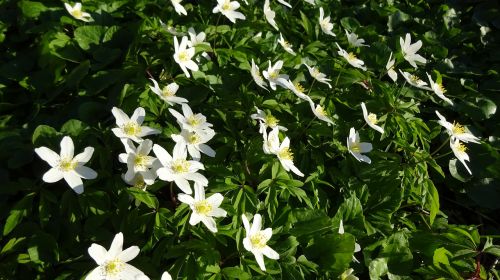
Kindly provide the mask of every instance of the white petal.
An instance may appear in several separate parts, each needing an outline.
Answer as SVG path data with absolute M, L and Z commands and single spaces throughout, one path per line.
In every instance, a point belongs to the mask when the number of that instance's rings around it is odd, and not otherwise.
M 161 279 L 162 280 L 172 280 L 172 279 L 171 275 L 167 272 L 166 271 L 162 274 Z
M 266 271 L 264 260 L 262 253 L 259 251 L 253 251 L 255 258 L 259 266 L 262 271 Z
M 253 218 L 252 227 L 251 225 L 250 233 L 253 234 L 259 232 L 261 230 L 262 222 L 262 218 L 260 214 L 255 214 Z
M 87 179 L 94 179 L 97 177 L 97 173 L 92 169 L 88 167 L 84 166 L 77 166 L 74 171 L 82 178 Z
M 72 139 L 68 136 L 64 136 L 60 144 L 61 150 L 60 154 L 61 158 L 64 158 L 73 159 L 74 153 L 74 145 Z
M 201 151 L 202 152 L 208 156 L 213 157 L 215 157 L 216 153 L 212 148 L 205 144 L 201 144 L 200 143 L 199 148 Z
M 221 193 L 216 193 L 214 194 L 208 198 L 207 199 L 207 200 L 212 207 L 216 208 L 220 206 L 224 198 Z
M 262 249 L 262 253 L 269 258 L 272 259 L 276 260 L 279 259 L 279 254 L 274 250 L 268 246 L 267 246 Z
M 194 198 L 192 196 L 182 193 L 178 195 L 178 200 L 189 205 L 193 205 L 195 202 Z
M 118 234 L 116 234 L 113 240 L 109 250 L 108 249 L 107 258 L 108 260 L 113 259 L 114 259 L 122 252 L 123 242 L 123 235 L 120 231 Z
M 215 217 L 225 217 L 227 216 L 227 212 L 223 209 L 219 208 L 216 208 L 212 210 L 209 215 Z
M 153 151 L 156 156 L 160 162 L 164 165 L 167 165 L 168 162 L 172 161 L 172 158 L 168 152 L 162 147 L 157 144 L 156 143 L 153 147 Z
M 60 159 L 60 157 L 58 154 L 46 147 L 38 147 L 40 148 L 36 148 L 35 151 L 40 158 L 45 161 L 52 167 L 53 167 L 57 166 Z
M 113 107 L 112 109 L 112 113 L 116 120 L 116 124 L 119 126 L 121 126 L 129 122 L 130 120 L 128 116 L 120 109 L 116 107 Z
M 58 181 L 62 179 L 64 174 L 64 173 L 59 170 L 59 168 L 55 167 L 54 167 L 50 169 L 43 175 L 43 181 L 47 183 L 53 183 Z
M 191 215 L 189 222 L 190 225 L 195 225 L 199 223 L 202 219 L 202 216 L 197 214 L 198 213 L 193 212 Z
M 81 164 L 84 164 L 88 162 L 91 158 L 93 154 L 94 150 L 94 148 L 92 147 L 86 147 L 82 153 L 80 153 L 73 158 L 73 160 Z
M 115 279 L 126 280 L 149 280 L 149 277 L 148 277 L 141 271 L 133 266 L 126 263 L 125 262 L 123 269 L 117 274 Z
M 72 189 L 78 194 L 79 194 L 83 193 L 84 189 L 82 180 L 81 179 L 76 173 L 77 172 L 65 172 L 63 176 L 65 180 Z
M 107 250 L 102 246 L 98 244 L 93 243 L 88 249 L 88 251 L 89 255 L 93 258 L 98 265 L 102 265 L 106 260 L 106 256 Z
M 217 228 L 215 220 L 211 217 L 203 216 L 201 218 L 202 223 L 212 232 L 217 232 Z
M 141 124 L 143 123 L 145 116 L 145 112 L 144 108 L 140 107 L 137 107 L 130 119 L 133 122 L 135 122 L 140 125 Z
M 117 258 L 124 262 L 126 262 L 130 261 L 136 257 L 139 254 L 140 250 L 138 246 L 132 246 L 124 250 L 120 253 L 118 254 Z
M 187 194 L 192 194 L 192 191 L 189 182 L 185 179 L 181 178 L 178 178 L 174 179 L 174 181 L 176 184 L 181 190 L 182 191 Z
M 141 137 L 147 136 L 150 135 L 159 134 L 160 132 L 159 130 L 145 126 L 142 126 L 141 129 L 141 131 L 138 136 Z
M 250 231 L 250 225 L 248 219 L 245 214 L 242 214 L 242 221 L 247 235 L 249 235 Z M 249 250 L 248 248 L 247 250 Z

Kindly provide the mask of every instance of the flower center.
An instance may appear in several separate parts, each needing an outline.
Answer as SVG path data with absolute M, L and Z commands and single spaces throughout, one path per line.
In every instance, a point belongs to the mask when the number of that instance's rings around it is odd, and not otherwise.
M 259 249 L 266 247 L 267 240 L 266 239 L 264 235 L 260 232 L 258 232 L 250 237 L 250 241 L 253 247 Z
M 183 50 L 179 52 L 178 57 L 181 62 L 186 62 L 190 60 L 189 54 L 188 54 L 186 50 Z
M 192 133 L 192 134 L 188 136 L 188 142 L 191 144 L 195 144 L 199 143 L 201 139 L 200 138 L 196 133 Z
M 81 18 L 83 15 L 81 10 L 73 10 L 71 13 L 72 16 L 76 18 Z
M 458 123 L 454 122 L 453 125 L 452 130 L 453 134 L 461 134 L 465 133 L 465 128 L 461 125 Z
M 305 89 L 301 84 L 297 82 L 298 83 L 294 83 L 294 86 L 297 91 L 301 93 L 303 93 Z
M 348 52 L 347 59 L 351 61 L 353 60 L 356 60 L 357 58 L 357 57 L 354 53 L 350 52 L 349 54 Z
M 268 114 L 270 115 L 266 115 L 265 120 L 265 122 L 269 127 L 274 128 L 278 123 L 279 122 L 278 119 L 273 116 L 274 115 Z
M 115 275 L 122 271 L 124 266 L 124 263 L 121 261 L 116 259 L 105 263 L 104 268 L 105 275 Z
M 420 81 L 419 77 L 418 77 L 414 75 L 410 75 L 410 80 L 415 83 L 419 83 Z
M 70 171 L 75 169 L 77 165 L 77 162 L 72 160 L 73 159 L 65 158 L 63 159 L 61 159 L 59 163 L 59 169 L 64 172 Z
M 460 152 L 465 153 L 467 149 L 467 147 L 461 143 L 459 143 L 456 145 L 456 149 Z
M 165 86 L 162 91 L 162 96 L 165 97 L 170 97 L 175 95 L 176 94 L 172 91 L 166 86 Z
M 359 153 L 361 152 L 361 148 L 359 143 L 351 143 L 350 150 L 353 152 Z
M 278 75 L 278 71 L 275 70 L 269 73 L 270 78 L 275 79 L 277 79 L 279 74 Z
M 291 45 L 288 41 L 284 40 L 282 42 L 284 48 L 291 48 Z
M 131 136 L 135 136 L 141 132 L 141 128 L 137 123 L 133 122 L 128 122 L 130 123 L 125 124 L 123 128 L 124 133 L 127 135 Z
M 194 127 L 199 125 L 200 123 L 201 125 L 201 119 L 196 115 L 191 115 L 189 118 L 188 116 L 187 123 L 190 125 Z
M 370 123 L 375 125 L 378 122 L 377 117 L 375 114 L 371 113 L 369 114 L 368 114 L 367 118 Z
M 195 210 L 198 214 L 207 216 L 212 210 L 212 205 L 209 204 L 207 200 L 203 200 L 201 201 L 195 202 L 194 206 Z
M 322 116 L 326 116 L 326 112 L 322 106 L 320 105 L 318 105 L 315 110 L 318 115 Z
M 225 2 L 222 6 L 222 10 L 227 11 L 231 10 L 230 9 L 230 3 L 229 1 L 225 1 Z
M 279 151 L 278 155 L 281 159 L 288 160 L 292 160 L 293 162 L 293 154 L 290 150 L 289 147 L 285 147 Z
M 318 69 L 314 68 L 312 69 L 312 73 L 311 73 L 314 78 L 318 77 L 321 73 L 320 72 Z
M 137 154 L 134 160 L 134 166 L 136 167 L 143 168 L 147 166 L 148 164 L 148 157 L 145 155 Z
M 184 159 L 176 159 L 171 166 L 171 168 L 174 173 L 185 173 L 189 171 L 190 163 Z
M 147 185 L 144 180 L 142 175 L 138 174 L 136 178 L 137 179 L 133 186 L 135 188 L 142 189 L 140 190 L 145 190 Z
M 436 84 L 437 90 L 438 91 L 442 94 L 446 93 L 446 90 L 443 85 L 439 83 L 440 84 Z

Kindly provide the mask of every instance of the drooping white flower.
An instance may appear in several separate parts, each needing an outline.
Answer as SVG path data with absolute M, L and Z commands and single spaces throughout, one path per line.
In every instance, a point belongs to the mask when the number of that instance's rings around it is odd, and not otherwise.
M 130 118 L 120 109 L 116 107 L 112 107 L 112 113 L 116 120 L 117 128 L 113 128 L 112 131 L 117 137 L 122 138 L 130 139 L 135 142 L 139 143 L 143 141 L 142 137 L 154 134 L 159 134 L 161 131 L 145 126 L 141 126 L 144 120 L 145 116 L 145 111 L 143 107 L 138 107 Z
M 450 140 L 450 146 L 455 156 L 464 166 L 471 175 L 472 175 L 472 173 L 468 166 L 467 167 L 466 161 L 470 161 L 468 154 L 466 152 L 467 148 L 462 144 L 458 138 L 451 137 Z
M 153 82 L 154 86 L 149 86 L 152 91 L 156 94 L 163 100 L 171 106 L 175 104 L 180 104 L 189 102 L 188 101 L 188 100 L 184 98 L 176 96 L 175 95 L 179 88 L 179 85 L 174 82 L 169 84 L 161 89 L 158 84 L 156 80 L 155 80 L 151 78 L 149 79 Z
M 48 163 L 52 167 L 43 176 L 43 181 L 49 183 L 55 183 L 62 179 L 64 179 L 73 190 L 78 194 L 83 193 L 84 189 L 82 179 L 94 179 L 97 177 L 97 173 L 91 168 L 84 166 L 90 159 L 94 151 L 94 147 L 86 147 L 83 152 L 75 156 L 74 155 L 74 145 L 72 139 L 68 136 L 64 136 L 60 143 L 61 150 L 59 155 L 47 147 L 40 147 L 35 149 L 35 151 L 40 158 Z
M 319 104 L 315 106 L 315 104 L 311 102 L 310 105 L 312 111 L 317 118 L 328 123 L 328 125 L 334 124 L 334 123 L 328 116 L 323 106 L 319 105 Z
M 366 122 L 370 127 L 379 132 L 382 134 L 384 133 L 384 129 L 381 127 L 377 125 L 378 120 L 376 115 L 372 113 L 368 113 L 368 112 L 364 103 L 363 101 L 361 104 L 363 115 L 364 118 Z
M 255 106 L 257 113 L 251 115 L 251 118 L 259 121 L 260 129 L 259 128 L 259 133 L 263 134 L 265 133 L 267 128 L 270 127 L 268 128 L 274 129 L 276 126 L 279 130 L 286 131 L 288 129 L 282 126 L 278 125 L 279 121 L 278 119 L 271 114 L 266 114 L 266 113 Z
M 339 228 L 338 232 L 339 234 L 343 234 L 345 233 L 343 224 L 343 220 L 341 219 L 339 224 Z M 361 248 L 359 244 L 355 242 L 354 247 L 354 253 L 361 251 Z M 359 264 L 359 262 L 353 254 L 353 261 L 358 262 Z
M 386 65 L 387 74 L 388 74 L 391 79 L 395 82 L 396 81 L 398 76 L 396 71 L 394 69 L 395 59 L 392 58 L 393 53 L 391 52 L 389 59 Z
M 178 200 L 189 205 L 192 211 L 192 213 L 189 222 L 191 225 L 195 225 L 201 222 L 212 232 L 217 232 L 217 226 L 215 221 L 213 217 L 225 217 L 228 213 L 220 207 L 224 197 L 220 193 L 216 193 L 209 197 L 210 198 L 205 198 L 205 192 L 204 187 L 194 183 L 194 199 L 192 196 L 185 194 L 179 194 Z
M 366 153 L 371 151 L 372 149 L 372 143 L 360 142 L 359 133 L 352 127 L 350 130 L 349 138 L 348 136 L 347 141 L 347 146 L 350 153 L 359 161 L 365 162 L 369 164 L 371 163 L 371 159 L 368 157 L 364 155 L 362 155 L 362 153 Z
M 287 2 L 283 0 L 278 0 L 278 2 L 290 8 L 292 8 L 291 4 L 290 4 Z
M 349 45 L 352 47 L 356 47 L 369 46 L 365 44 L 365 40 L 361 38 L 358 38 L 358 35 L 353 32 L 351 33 L 350 34 L 348 30 L 345 30 L 346 35 L 348 40 Z
M 221 13 L 225 16 L 233 23 L 235 23 L 237 18 L 238 19 L 242 19 L 243 20 L 247 18 L 241 13 L 236 11 L 240 6 L 240 5 L 237 1 L 223 0 L 217 0 L 217 4 L 214 8 L 212 12 L 215 13 Z
M 278 43 L 283 47 L 285 51 L 293 55 L 295 55 L 297 54 L 293 51 L 292 46 L 288 41 L 284 40 L 284 39 L 281 33 L 280 34 L 280 39 L 278 39 Z
M 189 154 L 194 160 L 200 160 L 201 156 L 201 152 L 211 157 L 215 157 L 216 152 L 210 147 L 206 143 L 214 137 L 215 133 L 213 129 L 207 129 L 202 132 L 199 131 L 191 132 L 187 130 L 182 130 L 180 134 L 172 134 L 171 137 L 177 144 L 186 146 Z
M 191 108 L 187 104 L 183 103 L 182 108 L 183 114 L 181 114 L 175 110 L 170 108 L 169 109 L 170 112 L 176 119 L 181 128 L 187 130 L 191 132 L 197 132 L 202 133 L 206 130 L 210 130 L 213 124 L 206 122 L 206 118 L 203 114 L 199 113 L 195 114 L 193 113 Z
M 172 5 L 173 5 L 175 10 L 178 15 L 187 15 L 187 11 L 185 9 L 181 4 L 181 2 L 184 0 L 171 0 Z
M 125 153 L 121 153 L 119 156 L 119 162 L 127 164 L 127 171 L 123 177 L 126 182 L 132 182 L 138 173 L 141 175 L 144 182 L 148 185 L 152 185 L 157 177 L 155 171 L 153 167 L 157 159 L 149 155 L 152 149 L 153 143 L 151 140 L 147 139 L 141 142 L 137 148 L 134 145 L 130 139 L 121 139 L 124 145 L 125 149 Z
M 92 18 L 90 14 L 85 12 L 82 12 L 82 4 L 78 2 L 72 7 L 69 3 L 64 3 L 64 5 L 69 14 L 75 18 L 76 19 L 88 22 L 92 21 Z
M 265 154 L 276 154 L 279 150 L 279 129 L 277 128 L 273 128 L 269 134 L 268 134 L 266 129 L 264 129 L 262 134 L 263 136 L 263 150 Z
M 172 280 L 172 278 L 170 274 L 166 271 L 162 274 L 161 279 L 162 280 Z
M 275 17 L 275 12 L 270 9 L 270 5 L 269 0 L 265 0 L 263 9 L 265 17 L 267 21 L 271 26 L 277 30 L 279 30 L 279 29 L 274 19 Z
M 208 42 L 205 42 L 206 36 L 207 35 L 203 32 L 201 32 L 197 34 L 193 27 L 191 27 L 188 29 L 188 33 L 190 38 L 187 44 L 189 48 L 190 47 L 194 47 L 200 44 L 208 44 Z
M 433 90 L 429 88 L 427 83 L 422 80 L 417 76 L 404 71 L 399 70 L 399 71 L 401 74 L 409 84 L 415 87 L 426 90 Z
M 252 63 L 251 74 L 256 84 L 260 87 L 268 91 L 268 90 L 266 87 L 266 82 L 264 81 L 262 76 L 261 76 L 259 67 L 255 64 L 254 60 L 252 58 Z
M 284 61 L 280 60 L 276 62 L 274 66 L 271 63 L 271 61 L 269 61 L 269 65 L 268 70 L 264 70 L 263 72 L 263 76 L 269 81 L 269 84 L 272 90 L 276 90 L 276 85 L 279 85 L 285 88 L 286 88 L 287 81 L 289 78 L 289 76 L 285 74 L 279 74 L 280 71 L 283 65 L 283 62 Z
M 305 89 L 304 88 L 299 82 L 293 83 L 292 81 L 288 80 L 286 82 L 286 88 L 287 88 L 292 91 L 295 95 L 301 99 L 306 101 L 310 103 L 312 103 L 312 101 L 310 97 L 305 93 Z
M 424 58 L 420 55 L 416 53 L 421 47 L 422 46 L 422 42 L 423 41 L 419 40 L 411 45 L 411 35 L 407 32 L 405 39 L 401 37 L 400 38 L 400 43 L 401 49 L 404 59 L 410 63 L 414 68 L 418 68 L 415 62 L 418 62 L 424 64 L 426 63 L 426 59 Z
M 251 225 L 245 214 L 243 214 L 242 217 L 243 224 L 246 232 L 246 236 L 243 240 L 243 244 L 246 250 L 250 251 L 254 255 L 257 262 L 261 270 L 264 271 L 266 270 L 263 256 L 276 260 L 279 259 L 279 254 L 267 245 L 267 241 L 268 242 L 272 236 L 272 228 L 267 228 L 261 231 L 262 225 L 262 218 L 260 214 L 255 214 L 253 218 L 253 222 Z
M 357 58 L 355 54 L 351 52 L 349 53 L 348 53 L 337 44 L 339 43 L 336 43 L 337 46 L 339 50 L 338 53 L 340 55 L 352 66 L 356 68 L 357 68 L 361 69 L 365 71 L 368 69 L 364 66 L 364 61 L 361 60 Z
M 172 156 L 162 147 L 156 144 L 155 143 L 153 150 L 158 159 L 161 163 L 162 167 L 157 170 L 157 174 L 161 180 L 172 182 L 173 181 L 185 194 L 191 194 L 192 190 L 189 184 L 188 179 L 203 186 L 208 185 L 208 179 L 197 171 L 204 168 L 203 164 L 198 161 L 190 160 L 186 160 L 187 156 L 187 150 L 185 145 L 176 144 L 174 147 Z
M 453 105 L 453 102 L 448 98 L 444 95 L 446 93 L 446 89 L 444 87 L 441 83 L 435 83 L 432 78 L 428 73 L 426 73 L 428 77 L 430 86 L 433 92 L 440 98 L 451 105 Z
M 302 178 L 305 175 L 293 164 L 293 154 L 290 149 L 290 140 L 287 136 L 280 144 L 278 135 L 279 129 L 275 127 L 268 135 L 267 141 L 268 142 L 264 141 L 264 152 L 266 153 L 268 152 L 276 155 L 278 158 L 285 171 L 291 171 Z
M 340 279 L 341 280 L 358 280 L 360 279 L 353 274 L 354 270 L 355 269 L 349 268 L 341 274 Z
M 328 82 L 332 80 L 325 77 L 327 76 L 325 74 L 320 72 L 317 67 L 311 67 L 305 63 L 303 64 L 307 67 L 310 74 L 313 78 L 319 82 L 326 84 L 330 87 L 328 88 L 332 88 L 331 84 Z
M 190 75 L 187 69 L 194 71 L 198 71 L 199 67 L 192 59 L 195 53 L 195 48 L 193 47 L 188 48 L 188 44 L 189 40 L 188 40 L 187 36 L 183 36 L 179 46 L 178 40 L 176 36 L 174 36 L 174 45 L 175 51 L 173 57 L 175 61 L 181 68 L 187 78 L 190 78 Z
M 331 36 L 335 36 L 337 35 L 332 32 L 333 26 L 333 25 L 330 21 L 330 16 L 324 17 L 324 11 L 322 7 L 320 7 L 319 23 L 321 28 L 323 32 L 324 33 Z
M 101 245 L 94 243 L 88 248 L 88 252 L 98 265 L 98 267 L 93 270 L 86 276 L 85 280 L 105 280 L 128 279 L 149 279 L 142 271 L 127 263 L 133 259 L 139 254 L 140 250 L 138 246 L 132 246 L 124 250 L 122 249 L 123 245 L 123 234 L 121 233 L 116 234 L 113 240 L 109 250 L 107 250 Z
M 480 143 L 479 141 L 480 139 L 472 134 L 462 125 L 456 122 L 452 123 L 448 122 L 445 117 L 441 115 L 438 111 L 435 111 L 435 112 L 439 119 L 438 123 L 445 128 L 448 134 L 453 138 L 455 138 L 463 142 L 467 143 L 471 142 L 474 143 Z

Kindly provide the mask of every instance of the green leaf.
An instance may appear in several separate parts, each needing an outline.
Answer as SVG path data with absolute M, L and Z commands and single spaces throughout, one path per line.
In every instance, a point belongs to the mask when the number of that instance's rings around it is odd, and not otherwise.
M 449 170 L 451 175 L 456 179 L 462 182 L 468 182 L 472 177 L 465 168 L 461 162 L 456 159 L 451 159 L 449 162 Z
M 31 193 L 26 196 L 17 202 L 13 208 L 10 211 L 3 228 L 3 234 L 4 236 L 8 235 L 11 231 L 15 229 L 16 227 L 21 221 L 24 216 L 26 216 L 32 207 L 33 199 L 36 193 Z
M 90 68 L 90 62 L 89 60 L 85 60 L 76 67 L 70 72 L 66 78 L 66 84 L 67 88 L 77 88 L 79 84 L 88 73 Z
M 87 127 L 84 123 L 79 120 L 73 119 L 71 119 L 66 122 L 65 122 L 61 128 L 61 133 L 74 137 L 76 137 Z
M 134 198 L 145 204 L 150 208 L 155 209 L 157 209 L 159 204 L 158 200 L 155 195 L 143 190 L 132 188 L 128 188 L 127 187 L 126 192 L 133 196 Z
M 48 10 L 48 8 L 42 3 L 41 2 L 27 1 L 19 1 L 18 5 L 21 9 L 23 15 L 29 18 L 36 18 L 43 12 Z
M 430 224 L 432 225 L 436 216 L 439 211 L 440 206 L 439 199 L 439 194 L 432 181 L 428 179 L 424 180 L 424 185 L 426 189 L 425 198 L 425 204 L 428 209 L 429 209 L 430 213 L 429 217 L 430 219 Z
M 353 236 L 347 233 L 341 235 L 337 234 L 332 234 L 321 237 L 314 238 L 309 246 L 305 249 L 305 253 L 308 258 L 316 260 L 322 269 L 332 270 L 334 274 L 338 275 L 345 271 L 348 268 L 353 256 L 354 250 L 354 245 L 355 241 Z
M 90 48 L 94 46 L 94 47 L 99 45 L 105 33 L 106 29 L 102 26 L 95 25 L 89 26 L 91 25 L 79 26 L 74 32 L 75 39 L 80 47 L 84 50 L 90 50 Z
M 38 126 L 37 126 L 33 133 L 32 138 L 32 143 L 36 146 L 41 145 L 41 143 L 46 143 L 50 142 L 50 140 L 54 139 L 58 135 L 57 131 L 53 128 L 49 126 L 45 125 L 40 125 Z
M 251 276 L 251 275 L 237 267 L 227 267 L 222 269 L 222 274 L 230 279 L 240 279 L 244 280 L 253 278 Z

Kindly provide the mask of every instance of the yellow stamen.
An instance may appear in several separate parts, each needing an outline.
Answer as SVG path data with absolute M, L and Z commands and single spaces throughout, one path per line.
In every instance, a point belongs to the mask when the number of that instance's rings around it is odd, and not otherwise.
M 165 97 L 170 97 L 175 95 L 175 93 L 168 88 L 170 87 L 165 86 L 162 90 L 162 96 Z
M 124 266 L 124 264 L 122 261 L 115 259 L 117 260 L 108 261 L 104 266 L 104 271 L 106 276 L 111 275 L 115 275 L 122 271 Z
M 410 80 L 414 82 L 415 83 L 421 82 L 420 81 L 419 77 L 418 77 L 414 75 L 410 75 Z
M 72 160 L 73 159 L 63 158 L 65 159 L 61 159 L 59 163 L 59 169 L 64 172 L 70 171 L 75 169 L 77 165 L 77 162 Z
M 185 62 L 190 60 L 189 54 L 188 54 L 186 50 L 181 51 L 178 55 L 178 57 L 181 62 Z
M 273 79 L 277 79 L 279 74 L 278 73 L 277 71 L 273 71 L 269 73 L 270 78 Z
M 361 152 L 361 148 L 359 143 L 351 143 L 350 146 L 350 150 L 353 152 L 359 153 Z
M 212 205 L 207 202 L 209 201 L 205 200 L 200 201 L 196 202 L 195 202 L 194 206 L 196 213 L 207 216 L 212 210 Z
M 356 60 L 357 58 L 357 57 L 354 53 L 350 52 L 347 56 L 348 60 L 353 61 L 351 60 Z
M 224 11 L 230 10 L 230 3 L 229 1 L 225 1 L 225 2 L 222 6 L 222 10 L 226 10 Z
M 143 190 L 145 190 L 147 186 L 147 185 L 144 180 L 142 175 L 138 174 L 136 178 L 136 182 L 134 183 L 133 187 L 136 188 Z
M 176 159 L 171 166 L 171 168 L 174 173 L 185 173 L 189 171 L 190 163 L 187 161 L 183 159 Z
M 301 93 L 302 93 L 306 90 L 305 89 L 300 83 L 296 82 L 295 84 L 294 82 L 294 86 L 297 91 Z
M 318 105 L 315 110 L 318 115 L 322 116 L 326 116 L 327 114 L 323 107 L 320 105 Z
M 264 235 L 260 232 L 257 233 L 250 236 L 250 241 L 253 247 L 259 249 L 266 247 L 267 240 L 266 239 Z
M 134 160 L 134 166 L 137 167 L 143 168 L 147 166 L 148 162 L 148 156 L 139 154 L 136 156 Z
M 436 84 L 437 86 L 437 90 L 442 94 L 446 93 L 447 90 L 445 89 L 443 85 L 439 83 L 440 84 Z
M 269 127 L 274 128 L 279 122 L 279 120 L 272 115 L 270 114 L 265 116 L 265 122 Z
M 129 122 L 123 126 L 123 130 L 125 134 L 131 136 L 135 136 L 141 132 L 141 128 L 137 123 L 133 122 Z
M 368 114 L 367 118 L 370 123 L 374 125 L 377 124 L 378 120 L 377 121 L 377 116 L 375 114 L 371 113 L 369 114 Z
M 83 17 L 83 14 L 81 10 L 73 10 L 71 13 L 72 16 L 78 19 Z
M 461 152 L 465 153 L 467 151 L 467 147 L 461 143 L 459 143 L 456 145 L 456 149 Z
M 314 68 L 312 69 L 312 73 L 311 73 L 314 78 L 318 77 L 321 73 L 318 69 Z
M 195 144 L 199 143 L 201 139 L 200 138 L 196 133 L 193 133 L 188 136 L 188 142 L 191 144 Z
M 190 115 L 192 116 L 188 117 L 187 122 L 189 125 L 193 126 L 197 126 L 201 123 L 201 119 L 196 115 Z
M 285 160 L 292 160 L 293 162 L 293 154 L 290 150 L 289 147 L 286 147 L 284 148 L 278 152 L 278 157 Z
M 461 134 L 465 133 L 465 129 L 464 126 L 463 126 L 458 123 L 454 122 L 453 125 L 452 130 L 453 134 Z

